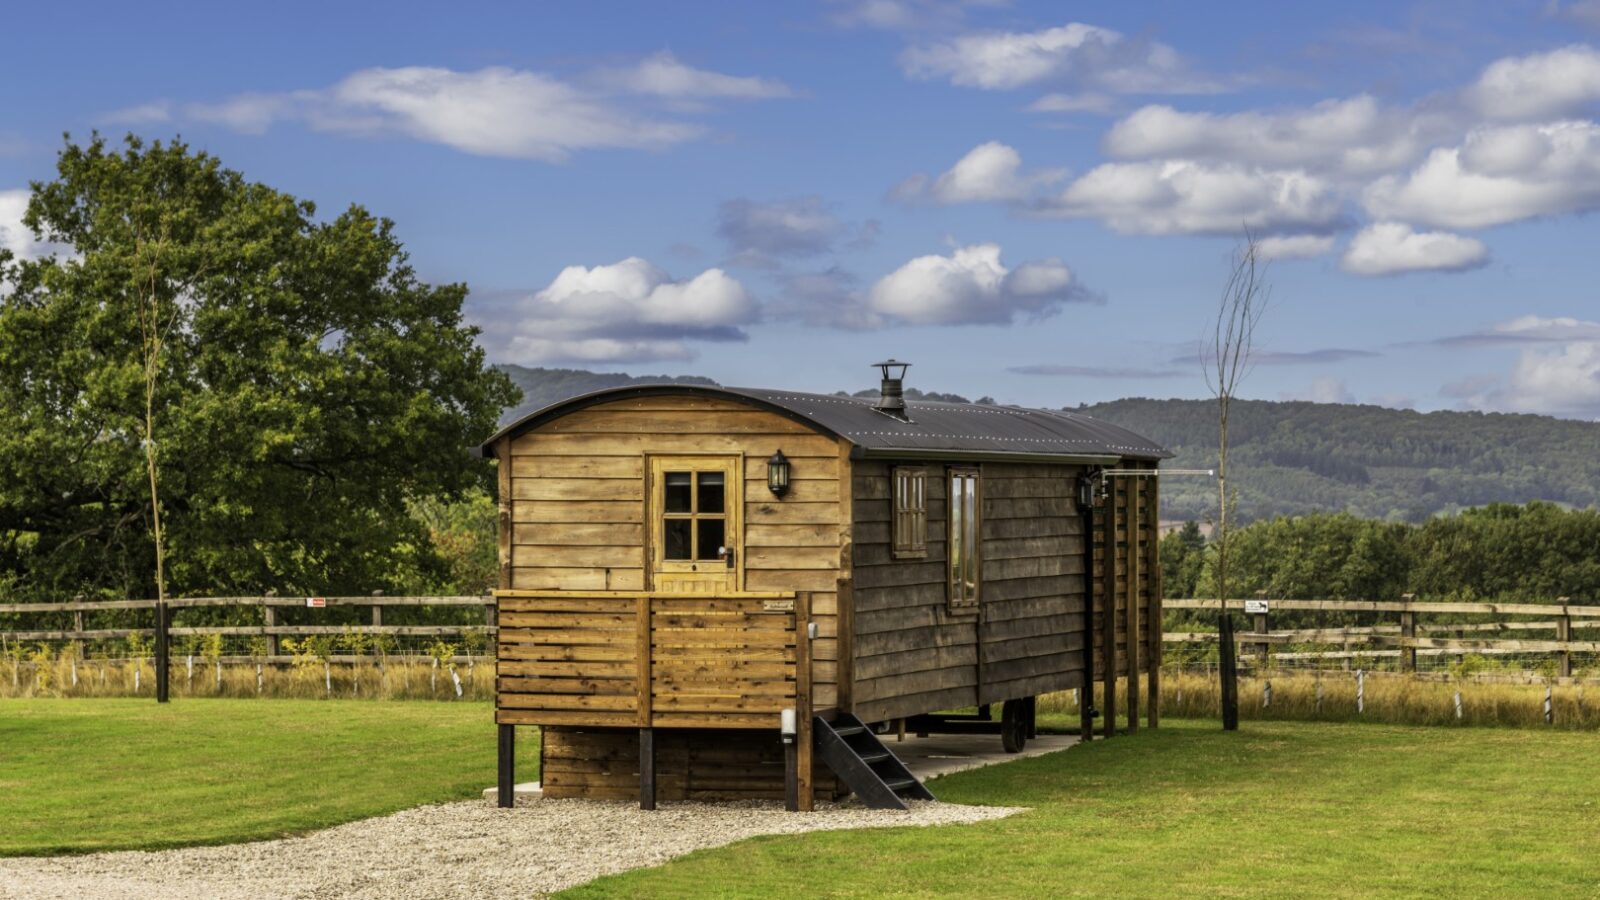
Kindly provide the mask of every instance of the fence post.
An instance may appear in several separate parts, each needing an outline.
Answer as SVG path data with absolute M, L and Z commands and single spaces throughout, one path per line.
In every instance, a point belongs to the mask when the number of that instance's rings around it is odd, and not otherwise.
M 1219 693 L 1224 731 L 1236 731 L 1238 727 L 1237 672 L 1233 621 L 1224 601 L 1222 610 L 1219 614 Z
M 1562 642 L 1571 642 L 1571 615 L 1564 612 L 1556 621 L 1556 640 Z M 1572 655 L 1570 649 L 1564 649 L 1559 652 L 1558 659 L 1558 675 L 1563 678 L 1569 678 L 1572 674 Z M 1570 597 L 1559 597 L 1556 601 L 1564 607 L 1568 604 Z
M 1400 613 L 1401 640 L 1416 639 L 1416 613 L 1409 608 Z M 1401 670 L 1405 672 L 1416 672 L 1417 651 L 1415 646 L 1402 644 L 1399 657 Z M 1406 593 L 1401 595 L 1401 602 L 1409 606 L 1414 600 L 1415 595 L 1411 593 Z
M 271 629 L 277 625 L 276 607 L 269 603 L 263 605 L 264 615 L 264 625 Z M 279 635 L 275 634 L 267 634 L 268 658 L 276 657 L 280 655 Z M 269 601 L 276 598 L 277 592 L 273 590 L 268 590 L 263 597 Z
M 375 627 L 381 627 L 383 624 L 383 606 L 379 603 L 375 602 L 371 608 L 371 624 Z M 376 600 L 383 597 L 384 592 L 381 590 L 376 590 L 372 592 L 372 597 Z
M 156 607 L 155 664 L 156 688 L 155 692 L 157 703 L 169 703 L 169 673 L 170 654 L 169 631 L 171 612 L 164 598 L 159 598 Z
M 1270 665 L 1270 643 L 1264 640 L 1255 647 L 1258 658 L 1258 666 L 1264 672 Z M 1254 614 L 1252 627 L 1257 634 L 1265 635 L 1269 629 L 1269 616 L 1267 612 Z M 1265 601 L 1267 593 L 1264 589 L 1256 592 L 1256 599 Z

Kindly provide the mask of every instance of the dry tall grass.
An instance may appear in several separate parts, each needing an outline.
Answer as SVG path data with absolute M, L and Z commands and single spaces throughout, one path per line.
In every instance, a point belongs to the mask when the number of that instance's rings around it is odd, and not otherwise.
M 1582 684 L 1550 685 L 1551 722 L 1545 723 L 1546 685 L 1442 681 L 1387 674 L 1369 674 L 1360 683 L 1352 672 L 1314 673 L 1297 672 L 1266 677 L 1241 677 L 1239 685 L 1239 712 L 1242 720 L 1369 721 L 1397 724 L 1453 726 L 1551 727 L 1570 729 L 1600 729 L 1600 691 L 1586 692 Z M 1215 674 L 1168 671 L 1161 676 L 1161 714 L 1179 718 L 1220 718 L 1219 685 Z M 1038 709 L 1076 717 L 1079 709 L 1073 691 L 1043 696 Z M 1119 719 L 1126 711 L 1125 686 L 1118 686 Z M 1456 709 L 1456 695 L 1459 690 L 1461 701 L 1459 718 Z M 1357 703 L 1358 683 L 1363 696 L 1360 710 Z
M 300 660 L 289 666 L 246 662 L 219 662 L 199 656 L 174 656 L 170 668 L 171 697 L 246 697 L 409 700 L 490 700 L 494 692 L 494 660 L 481 658 L 440 662 L 431 657 L 389 657 L 382 662 L 326 662 L 316 659 Z M 59 655 L 34 653 L 0 662 L 0 697 L 101 697 L 154 696 L 154 662 L 148 657 L 79 659 L 68 652 Z

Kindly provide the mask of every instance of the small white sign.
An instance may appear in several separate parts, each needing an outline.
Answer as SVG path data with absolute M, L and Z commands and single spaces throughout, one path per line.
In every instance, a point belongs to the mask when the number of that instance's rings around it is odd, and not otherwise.
M 1269 611 L 1269 603 L 1267 600 L 1255 599 L 1245 600 L 1245 612 L 1248 614 L 1267 614 Z
M 326 606 L 326 602 L 325 598 L 317 597 L 309 597 L 305 598 L 305 607 L 318 608 L 323 608 Z

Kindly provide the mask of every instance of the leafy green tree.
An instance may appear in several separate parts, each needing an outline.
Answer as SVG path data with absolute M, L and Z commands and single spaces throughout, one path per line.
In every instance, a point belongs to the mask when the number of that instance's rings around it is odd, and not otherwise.
M 489 368 L 460 314 L 466 287 L 419 282 L 389 221 L 356 207 L 320 220 L 312 203 L 260 184 L 178 141 L 146 143 L 132 136 L 116 149 L 97 136 L 84 145 L 66 141 L 54 180 L 35 184 L 24 222 L 38 236 L 71 249 L 48 258 L 0 263 L 0 407 L 8 411 L 7 429 L 0 430 L 0 564 L 40 598 L 90 590 L 147 595 L 156 585 L 150 472 L 158 466 L 171 592 L 364 591 L 392 584 L 400 549 L 432 545 L 408 505 L 423 497 L 453 498 L 489 484 L 490 467 L 466 451 L 493 430 L 498 412 L 518 399 L 507 377 Z M 138 319 L 140 298 L 154 297 L 165 337 L 155 372 L 148 372 Z

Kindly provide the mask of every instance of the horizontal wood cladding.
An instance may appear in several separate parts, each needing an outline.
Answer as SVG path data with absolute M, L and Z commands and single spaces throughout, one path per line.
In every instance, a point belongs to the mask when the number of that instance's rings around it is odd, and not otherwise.
M 647 520 L 647 458 L 652 455 L 713 456 L 736 455 L 743 459 L 743 479 L 728 495 L 743 502 L 739 566 L 745 591 L 805 591 L 813 594 L 812 618 L 822 636 L 815 643 L 814 703 L 820 711 L 834 704 L 837 695 L 838 609 L 841 543 L 840 476 L 844 463 L 838 442 L 790 418 L 731 399 L 665 395 L 614 401 L 572 412 L 508 439 L 510 542 L 506 549 L 510 588 L 532 590 L 650 590 L 652 585 L 650 553 L 654 523 Z M 773 496 L 766 484 L 766 460 L 779 448 L 791 461 L 790 491 L 782 498 Z
M 890 552 L 890 463 L 856 463 L 853 474 L 856 711 L 866 719 L 882 719 L 1031 695 L 1082 685 L 1085 675 L 1083 527 L 1076 503 L 1078 468 L 1056 465 L 989 463 L 982 464 L 981 596 L 978 615 L 951 613 L 947 605 L 946 484 L 943 467 L 931 466 L 928 481 L 928 557 L 922 560 L 895 560 Z
M 663 801 L 782 800 L 784 795 L 784 747 L 772 730 L 685 730 L 657 731 L 656 766 L 657 799 Z M 557 799 L 636 800 L 639 796 L 639 738 L 637 729 L 555 727 L 544 729 L 541 748 L 541 785 L 546 797 Z M 816 764 L 813 781 L 816 799 L 829 800 L 842 796 L 841 787 L 826 766 Z

